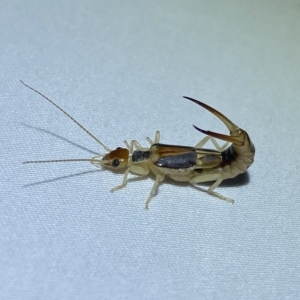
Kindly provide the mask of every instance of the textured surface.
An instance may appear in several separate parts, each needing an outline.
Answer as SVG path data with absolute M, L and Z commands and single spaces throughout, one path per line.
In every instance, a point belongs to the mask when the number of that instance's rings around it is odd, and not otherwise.
M 299 120 L 300 102 L 300 1 L 191 1 L 167 0 L 141 1 L 135 0 L 91 1 L 21 1 L 15 0 L 0 4 L 1 148 L 0 199 L 0 299 L 293 299 L 300 298 L 300 217 L 299 168 L 300 124 Z M 161 129 L 161 142 L 194 146 L 203 136 L 192 128 L 192 122 L 201 128 L 227 133 L 222 123 L 203 109 L 181 98 L 185 95 L 197 98 L 218 109 L 249 133 L 257 149 L 255 162 L 246 176 L 223 184 L 217 191 L 237 201 L 234 205 L 218 200 L 195 188 L 168 182 L 161 185 L 147 212 L 142 208 L 153 183 L 152 178 L 131 181 L 126 189 L 112 194 L 108 190 L 122 181 L 121 175 L 95 169 L 87 163 L 35 165 L 21 165 L 24 160 L 84 157 L 94 156 L 88 150 L 102 153 L 103 149 L 56 109 L 19 83 L 20 78 L 56 101 L 111 148 L 121 146 L 124 139 L 136 139 L 146 146 L 145 136 L 154 137 L 155 130 Z

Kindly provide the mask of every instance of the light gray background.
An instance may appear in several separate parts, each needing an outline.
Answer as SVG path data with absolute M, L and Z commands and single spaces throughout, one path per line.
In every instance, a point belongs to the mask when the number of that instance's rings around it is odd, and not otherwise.
M 23 1 L 13 0 L 0 3 L 1 128 L 0 211 L 0 299 L 295 299 L 300 297 L 300 229 L 299 157 L 300 65 L 300 1 L 206 1 L 202 0 L 104 1 Z M 123 176 L 106 171 L 98 171 L 87 163 L 36 165 L 21 165 L 25 160 L 85 157 L 94 156 L 81 146 L 103 154 L 103 149 L 56 109 L 20 84 L 19 78 L 53 99 L 111 148 L 121 146 L 124 139 L 136 139 L 144 145 L 146 136 L 154 136 L 155 130 L 161 129 L 162 142 L 194 146 L 203 136 L 192 128 L 192 122 L 205 129 L 227 133 L 221 122 L 203 109 L 181 98 L 184 94 L 200 99 L 221 111 L 249 133 L 257 149 L 256 159 L 247 176 L 223 184 L 217 191 L 237 201 L 233 206 L 191 187 L 168 182 L 161 185 L 147 212 L 142 208 L 153 183 L 153 178 L 131 181 L 126 189 L 113 194 L 108 190 L 121 182 Z

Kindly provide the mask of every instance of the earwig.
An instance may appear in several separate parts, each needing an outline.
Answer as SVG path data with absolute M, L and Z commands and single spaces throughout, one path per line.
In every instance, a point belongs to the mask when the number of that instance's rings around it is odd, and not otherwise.
M 201 106 L 215 115 L 224 123 L 230 132 L 229 136 L 201 129 L 193 125 L 195 129 L 207 135 L 194 147 L 163 144 L 159 143 L 161 133 L 157 130 L 153 142 L 148 136 L 147 139 L 150 144 L 150 148 L 143 148 L 135 139 L 130 142 L 124 141 L 126 147 L 118 147 L 113 151 L 91 133 L 82 125 L 53 101 L 38 91 L 21 81 L 23 85 L 40 95 L 58 109 L 76 124 L 99 144 L 108 153 L 90 158 L 57 159 L 53 160 L 24 161 L 25 164 L 32 163 L 80 162 L 87 161 L 99 168 L 105 168 L 115 170 L 124 170 L 124 175 L 122 183 L 110 190 L 113 192 L 127 186 L 129 172 L 141 176 L 146 176 L 151 172 L 155 177 L 155 181 L 153 185 L 149 196 L 145 204 L 145 208 L 148 209 L 149 203 L 156 193 L 158 185 L 167 177 L 179 182 L 188 182 L 192 184 L 196 184 L 211 181 L 215 182 L 208 188 L 207 192 L 223 200 L 233 203 L 234 200 L 226 197 L 213 190 L 220 185 L 223 180 L 235 177 L 240 174 L 245 172 L 254 160 L 255 149 L 246 131 L 240 128 L 219 112 L 206 104 L 192 98 L 183 96 L 185 98 Z M 202 148 L 209 140 L 213 143 L 217 150 L 214 150 Z M 215 138 L 223 140 L 227 142 L 224 146 L 219 146 Z M 227 148 L 228 142 L 233 143 Z

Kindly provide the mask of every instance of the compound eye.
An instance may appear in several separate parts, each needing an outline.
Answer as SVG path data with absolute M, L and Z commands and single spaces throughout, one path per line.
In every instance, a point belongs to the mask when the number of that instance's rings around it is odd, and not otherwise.
M 114 159 L 112 163 L 112 166 L 116 168 L 117 167 L 118 167 L 120 163 L 119 159 Z

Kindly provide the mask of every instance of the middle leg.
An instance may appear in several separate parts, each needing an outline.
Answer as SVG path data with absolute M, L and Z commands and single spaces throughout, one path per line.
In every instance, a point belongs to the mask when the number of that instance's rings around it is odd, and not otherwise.
M 164 180 L 165 176 L 161 174 L 156 174 L 155 182 L 152 188 L 149 196 L 147 200 L 146 201 L 145 205 L 145 209 L 149 209 L 148 207 L 151 200 L 154 196 L 157 190 L 157 188 L 160 182 L 162 182 Z
M 154 143 L 159 143 L 160 137 L 160 131 L 157 130 L 155 136 L 154 141 L 150 140 L 152 139 L 148 137 L 146 139 L 150 144 L 151 145 L 156 144 Z

